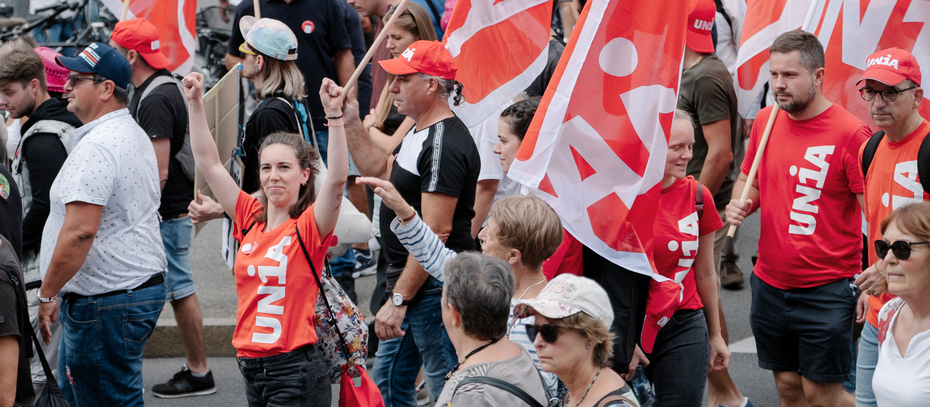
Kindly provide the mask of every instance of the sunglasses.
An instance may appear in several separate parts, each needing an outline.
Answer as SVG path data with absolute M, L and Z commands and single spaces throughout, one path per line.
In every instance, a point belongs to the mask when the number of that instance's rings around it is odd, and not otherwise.
M 244 42 L 239 46 L 238 50 L 243 53 L 246 54 L 254 56 L 258 55 L 249 47 L 248 47 L 246 42 Z
M 73 75 L 69 75 L 68 78 L 68 83 L 71 88 L 73 88 L 77 86 L 78 81 L 85 80 L 94 80 L 94 77 L 88 77 Z
M 892 243 L 889 243 L 883 240 L 876 240 L 874 243 L 877 255 L 881 259 L 885 258 L 890 248 L 894 256 L 899 260 L 904 260 L 908 259 L 911 253 L 911 246 L 916 245 L 926 244 L 930 243 L 926 241 L 918 242 L 896 241 Z
M 526 325 L 526 331 L 531 342 L 535 341 L 537 334 L 541 335 L 544 342 L 551 344 L 556 342 L 559 335 L 559 331 L 564 328 L 551 324 L 546 324 L 542 325 Z

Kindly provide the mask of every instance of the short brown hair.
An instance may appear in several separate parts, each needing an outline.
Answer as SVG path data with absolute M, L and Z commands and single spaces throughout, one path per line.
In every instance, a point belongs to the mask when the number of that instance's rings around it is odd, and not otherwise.
M 4 53 L 0 53 L 0 86 L 4 86 L 10 83 L 18 82 L 24 85 L 35 79 L 39 80 L 40 88 L 43 92 L 47 91 L 46 73 L 44 65 L 40 57 L 34 50 L 21 47 L 16 47 Z
M 796 50 L 800 52 L 800 60 L 802 65 L 811 73 L 820 68 L 825 66 L 824 48 L 818 38 L 812 34 L 798 29 L 783 33 L 773 43 L 769 50 L 770 53 L 789 53 Z
M 887 228 L 892 222 L 896 223 L 897 228 L 901 231 L 913 235 L 921 241 L 930 241 L 930 202 L 922 202 L 904 205 L 895 210 L 884 219 L 881 223 L 881 231 L 883 235 Z
M 595 343 L 593 355 L 593 361 L 595 365 L 601 368 L 611 367 L 612 364 L 610 360 L 613 356 L 613 347 L 616 339 L 616 335 L 598 319 L 583 312 L 579 312 L 570 316 L 559 319 L 546 318 L 549 322 L 564 329 L 569 329 L 574 330 L 587 339 Z
M 563 234 L 562 225 L 558 216 L 552 208 L 542 200 L 534 196 L 512 196 L 500 200 L 492 206 L 490 215 L 497 225 L 499 241 L 503 246 L 520 250 L 522 262 L 529 269 L 538 269 L 546 259 L 551 256 L 562 242 Z

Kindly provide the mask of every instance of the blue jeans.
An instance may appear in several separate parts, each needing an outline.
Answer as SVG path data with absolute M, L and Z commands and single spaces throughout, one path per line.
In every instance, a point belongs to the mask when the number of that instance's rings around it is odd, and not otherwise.
M 879 355 L 878 342 L 878 329 L 869 322 L 866 322 L 861 332 L 856 369 L 856 390 L 855 394 L 857 407 L 873 407 L 877 406 L 875 397 L 872 388 L 872 379 Z
M 160 228 L 167 261 L 167 284 L 168 288 L 167 301 L 172 301 L 185 298 L 195 293 L 189 251 L 191 245 L 193 225 L 189 217 L 169 219 L 160 222 Z
M 709 338 L 703 310 L 677 310 L 669 321 L 658 333 L 652 355 L 646 355 L 650 362 L 645 371 L 652 382 L 660 406 L 686 406 L 701 407 L 709 364 Z
M 59 349 L 58 368 L 58 381 L 66 399 L 72 407 L 95 406 L 143 406 L 142 354 L 146 343 L 152 333 L 165 302 L 165 283 L 121 294 L 91 297 L 68 295 L 61 301 L 59 317 L 63 328 Z
M 372 375 L 381 392 L 386 407 L 416 406 L 415 380 L 422 364 L 425 368 L 430 391 L 436 398 L 442 392 L 445 375 L 457 364 L 456 355 L 442 321 L 441 304 L 442 283 L 430 276 L 408 307 L 401 328 L 406 333 L 402 337 L 380 341 L 375 360 Z
M 328 370 L 319 348 L 314 345 L 309 345 L 284 354 L 255 358 L 241 357 L 237 358 L 240 371 L 245 382 L 247 400 L 250 406 L 293 406 L 308 407 L 312 406 L 327 407 L 331 405 L 332 391 Z

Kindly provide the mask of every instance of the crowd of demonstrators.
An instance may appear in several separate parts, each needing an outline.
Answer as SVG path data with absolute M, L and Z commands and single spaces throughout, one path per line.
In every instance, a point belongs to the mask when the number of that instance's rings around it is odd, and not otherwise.
M 926 245 L 930 244 L 930 203 L 922 202 L 903 206 L 895 210 L 881 222 L 880 229 L 882 239 L 873 241 L 878 260 L 875 265 L 881 275 L 885 278 L 888 292 L 898 297 L 889 300 L 882 308 L 878 318 L 878 340 L 877 363 L 869 388 L 874 392 L 875 403 L 879 406 L 923 406 L 930 396 L 930 340 L 930 250 Z
M 70 372 L 57 378 L 66 398 L 72 406 L 105 404 L 112 405 L 142 405 L 142 350 L 161 312 L 166 296 L 165 278 L 166 260 L 159 229 L 157 211 L 160 197 L 157 158 L 146 133 L 132 118 L 126 108 L 131 72 L 129 62 L 114 49 L 102 43 L 92 43 L 75 58 L 57 57 L 58 63 L 70 70 L 69 79 L 64 88 L 68 96 L 68 108 L 84 125 L 76 130 L 77 141 L 50 189 L 50 214 L 43 232 L 40 254 L 40 268 L 44 273 L 39 293 L 39 329 L 46 344 L 52 339 L 48 323 L 61 317 L 62 331 L 58 359 L 58 372 Z M 126 321 L 131 321 L 133 329 L 126 331 Z
M 777 115 L 747 201 L 738 200 L 759 147 L 765 124 L 758 120 L 754 125 L 740 177 L 734 189 L 734 199 L 728 204 L 726 215 L 730 223 L 738 224 L 750 213 L 762 207 L 759 254 L 751 281 L 753 294 L 749 322 L 755 336 L 760 368 L 773 371 L 782 404 L 809 403 L 813 405 L 854 405 L 854 398 L 842 388 L 852 366 L 851 346 L 856 294 L 852 278 L 860 271 L 862 180 L 857 157 L 858 149 L 871 133 L 868 127 L 847 111 L 823 97 L 822 88 L 825 72 L 823 47 L 815 36 L 797 29 L 779 36 L 770 48 L 770 83 L 780 110 Z M 759 112 L 762 117 L 769 117 L 772 106 Z
M 930 198 L 923 186 L 923 177 L 914 178 L 919 172 L 918 160 L 921 146 L 930 131 L 930 123 L 920 115 L 918 108 L 924 97 L 920 68 L 914 56 L 904 50 L 892 48 L 879 51 L 869 57 L 870 62 L 881 56 L 896 60 L 896 64 L 870 64 L 857 83 L 862 97 L 868 105 L 870 114 L 875 124 L 883 133 L 874 135 L 871 141 L 863 145 L 859 153 L 859 161 L 864 182 L 864 212 L 868 227 L 869 242 L 883 239 L 885 225 L 882 221 L 896 209 L 908 204 L 922 202 Z M 886 288 L 886 276 L 878 271 L 878 267 L 883 257 L 871 243 L 868 247 L 868 267 L 856 281 L 862 290 L 856 313 L 858 323 L 864 323 L 861 335 L 856 370 L 856 401 L 858 406 L 876 406 L 876 398 L 872 391 L 872 373 L 880 359 L 879 350 L 879 310 L 894 297 L 895 293 Z M 915 235 L 923 233 L 918 224 L 899 225 L 898 230 L 906 230 Z M 906 405 L 906 403 L 888 403 L 892 405 Z M 896 258 L 903 264 L 906 259 Z M 902 178 L 906 173 L 911 176 Z
M 118 50 L 131 65 L 131 82 L 135 89 L 128 106 L 131 115 L 150 138 L 156 155 L 161 191 L 159 211 L 161 236 L 167 260 L 167 300 L 172 306 L 186 354 L 186 364 L 169 382 L 153 386 L 153 393 L 159 397 L 175 397 L 211 394 L 216 392 L 212 374 L 208 367 L 203 336 L 201 307 L 194 286 L 189 250 L 191 245 L 193 225 L 188 215 L 188 204 L 193 198 L 193 159 L 189 145 L 187 105 L 180 84 L 167 69 L 169 61 L 160 50 L 159 34 L 155 26 L 144 19 L 136 18 L 117 23 L 110 37 L 110 46 Z

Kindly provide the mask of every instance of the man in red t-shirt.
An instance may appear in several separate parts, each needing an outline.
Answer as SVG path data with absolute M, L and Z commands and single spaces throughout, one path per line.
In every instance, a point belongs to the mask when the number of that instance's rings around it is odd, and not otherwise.
M 912 54 L 897 48 L 877 51 L 867 59 L 869 66 L 857 83 L 862 98 L 867 102 L 870 114 L 876 125 L 885 132 L 876 149 L 864 178 L 865 218 L 868 223 L 868 249 L 870 266 L 860 276 L 856 283 L 863 289 L 857 308 L 857 322 L 864 323 L 858 354 L 856 382 L 856 397 L 858 406 L 876 406 L 871 384 L 873 373 L 878 360 L 877 315 L 882 306 L 895 296 L 884 292 L 886 285 L 884 278 L 875 270 L 879 261 L 872 242 L 882 239 L 880 227 L 882 220 L 894 210 L 904 205 L 930 199 L 930 195 L 925 192 L 918 177 L 917 157 L 920 146 L 930 131 L 930 123 L 919 115 L 918 107 L 923 99 L 920 67 Z M 864 144 L 859 152 L 860 166 L 863 160 Z
M 825 73 L 823 48 L 816 36 L 797 30 L 780 35 L 770 48 L 770 84 L 779 107 L 767 146 L 761 157 L 748 201 L 738 200 L 760 144 L 766 121 L 757 121 L 752 129 L 749 146 L 726 215 L 730 224 L 739 224 L 751 212 L 762 206 L 759 255 L 750 281 L 753 293 L 750 316 L 761 368 L 773 371 L 782 405 L 808 404 L 812 405 L 854 406 L 854 398 L 841 386 L 851 371 L 852 359 L 850 346 L 856 297 L 851 278 L 860 271 L 862 181 L 857 156 L 860 147 L 872 132 L 853 115 L 823 97 L 822 86 Z M 761 110 L 758 117 L 769 117 L 772 107 Z

